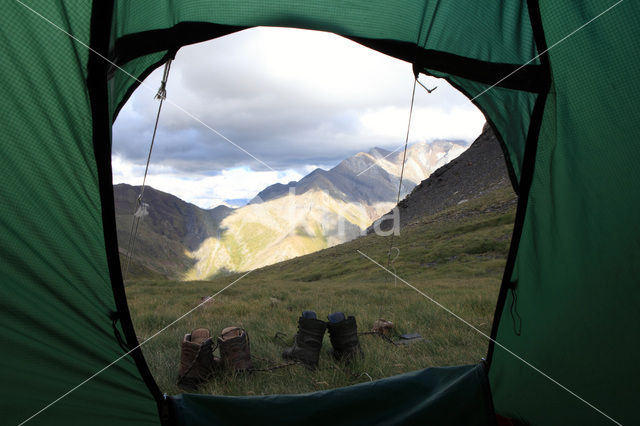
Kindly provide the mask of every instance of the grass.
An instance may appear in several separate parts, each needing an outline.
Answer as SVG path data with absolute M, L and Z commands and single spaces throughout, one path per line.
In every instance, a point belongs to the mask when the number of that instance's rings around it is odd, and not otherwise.
M 488 343 L 486 339 L 357 253 L 358 249 L 386 266 L 389 239 L 371 235 L 341 245 L 254 271 L 215 298 L 214 302 L 197 310 L 143 346 L 145 357 L 162 391 L 171 394 L 183 392 L 175 385 L 182 336 L 194 328 L 207 326 L 215 336 L 226 326 L 237 325 L 248 330 L 255 367 L 262 368 L 281 363 L 281 350 L 292 342 L 300 312 L 307 309 L 315 310 L 321 318 L 334 311 L 342 311 L 356 317 L 359 331 L 368 331 L 375 320 L 382 317 L 395 322 L 395 334 L 419 332 L 426 340 L 405 346 L 394 346 L 375 336 L 367 335 L 359 337 L 365 359 L 348 366 L 335 364 L 329 355 L 330 343 L 326 334 L 318 369 L 311 371 L 299 366 L 249 374 L 222 373 L 198 389 L 199 393 L 234 395 L 256 395 L 301 393 L 349 385 L 428 367 L 476 363 L 486 354 Z M 391 267 L 403 278 L 487 334 L 489 334 L 514 219 L 513 194 L 505 189 L 442 212 L 405 227 L 394 241 L 401 253 Z M 202 297 L 215 294 L 241 275 L 232 273 L 209 281 L 179 282 L 150 280 L 131 283 L 126 289 L 134 323 L 139 339 L 147 338 L 197 305 Z M 285 333 L 284 342 L 276 333 Z

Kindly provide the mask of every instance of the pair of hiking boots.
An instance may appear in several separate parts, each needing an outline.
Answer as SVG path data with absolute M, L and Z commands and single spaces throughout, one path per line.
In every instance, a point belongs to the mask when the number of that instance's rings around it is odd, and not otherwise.
M 177 385 L 186 389 L 192 389 L 212 378 L 215 372 L 226 368 L 235 371 L 246 371 L 252 369 L 249 340 L 247 332 L 239 327 L 226 327 L 217 339 L 217 346 L 213 347 L 213 342 L 209 330 L 205 328 L 199 328 L 184 336 L 181 346 L 181 355 Z M 216 347 L 220 347 L 220 358 L 213 355 Z
M 346 315 L 341 312 L 332 313 L 328 317 L 328 322 L 317 319 L 315 311 L 304 311 L 298 321 L 298 331 L 294 338 L 294 345 L 285 349 L 282 354 L 283 358 L 298 361 L 314 369 L 318 364 L 324 333 L 328 328 L 332 349 L 332 355 L 336 361 L 348 361 L 364 355 L 359 344 L 355 317 Z

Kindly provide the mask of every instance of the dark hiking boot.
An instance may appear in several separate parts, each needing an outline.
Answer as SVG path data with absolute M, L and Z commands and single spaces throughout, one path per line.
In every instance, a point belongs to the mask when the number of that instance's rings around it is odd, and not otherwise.
M 282 354 L 284 359 L 299 361 L 310 367 L 316 367 L 318 363 L 323 338 L 326 328 L 326 323 L 316 318 L 315 312 L 306 310 L 298 320 L 298 331 L 294 338 L 294 342 L 293 346 L 285 349 Z
M 177 385 L 186 389 L 192 389 L 196 387 L 200 384 L 210 379 L 219 367 L 219 359 L 214 358 L 212 343 L 209 330 L 203 328 L 199 328 L 184 336 L 181 346 L 181 355 Z
M 363 353 L 359 344 L 356 321 L 354 316 L 345 317 L 344 313 L 340 312 L 336 312 L 328 316 L 329 321 L 327 325 L 333 350 L 332 353 L 335 360 L 340 361 L 344 360 L 349 361 L 356 357 L 363 356 Z
M 250 354 L 250 347 L 248 335 L 246 331 L 239 327 L 228 327 L 223 329 L 218 341 L 222 362 L 225 367 L 235 371 L 240 371 L 251 370 L 252 366 Z

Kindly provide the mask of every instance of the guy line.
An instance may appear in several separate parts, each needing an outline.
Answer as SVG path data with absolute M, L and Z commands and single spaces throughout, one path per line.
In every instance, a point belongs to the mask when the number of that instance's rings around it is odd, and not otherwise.
M 597 15 L 556 42 L 546 49 L 523 64 L 515 70 L 505 76 L 469 100 L 472 102 L 517 72 L 541 56 L 566 40 L 613 9 L 623 2 L 625 0 L 618 0 L 618 1 Z M 386 156 L 377 160 L 370 166 L 356 175 L 359 176 L 368 170 L 379 162 L 395 152 L 405 145 L 404 143 Z
M 359 250 L 357 252 L 410 287 L 482 335 L 540 374 L 577 398 L 616 424 L 621 424 L 581 397 L 493 339 L 424 293 Z M 190 314 L 209 300 L 206 300 L 157 332 L 153 335 L 82 382 L 22 422 L 19 426 L 23 425 L 101 373 L 182 319 Z M 146 89 L 155 93 L 154 89 L 95 50 L 88 45 L 53 22 L 20 0 L 14 0 L 19 4 L 74 40 L 137 82 Z M 473 101 L 542 55 L 566 40 L 624 1 L 620 0 L 614 4 L 536 56 L 471 99 Z M 196 116 L 171 100 L 166 100 L 171 104 L 214 133 L 271 170 L 276 171 L 272 167 L 229 139 L 218 131 L 205 123 Z M 211 298 L 216 296 L 239 281 L 254 270 L 250 270 L 215 294 Z M 367 170 L 371 167 L 359 173 L 358 177 Z M 375 164 L 386 157 L 378 160 Z M 398 148 L 387 157 L 399 149 Z
M 138 83 L 147 90 L 156 93 L 157 89 L 152 88 L 149 84 L 142 81 L 124 69 L 113 62 L 103 55 L 92 48 L 86 43 L 76 37 L 38 12 L 20 0 L 14 0 L 18 3 L 75 41 L 92 52 L 105 61 Z M 215 134 L 232 145 L 272 171 L 278 172 L 269 165 L 242 147 L 231 140 L 220 132 L 209 125 L 192 113 L 170 99 L 168 97 L 165 101 L 178 109 Z
M 361 251 L 356 250 L 361 256 L 367 259 L 418 293 L 460 321 L 520 361 L 535 371 L 573 396 L 615 424 L 622 426 L 620 423 L 570 389 L 536 367 L 482 331 L 431 297 L 402 278 L 379 263 Z
M 59 397 L 20 423 L 18 426 L 22 426 L 79 388 L 121 360 L 165 331 L 169 328 L 195 311 L 205 304 L 212 301 L 217 296 L 241 280 L 255 270 L 255 268 L 245 273 L 235 280 L 211 296 L 205 299 L 199 304 L 176 319 L 133 348 L 116 359 Z

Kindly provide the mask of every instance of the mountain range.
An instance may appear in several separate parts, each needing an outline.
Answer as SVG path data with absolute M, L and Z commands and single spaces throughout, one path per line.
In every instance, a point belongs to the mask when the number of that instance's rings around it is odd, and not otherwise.
M 403 151 L 399 150 L 394 152 L 375 147 L 368 152 L 361 152 L 344 160 L 330 170 L 316 169 L 299 181 L 286 184 L 274 184 L 264 189 L 252 201 L 267 201 L 287 195 L 295 187 L 295 194 L 300 195 L 311 190 L 323 190 L 334 198 L 347 202 L 359 202 L 370 205 L 380 202 L 391 202 L 397 196 Z M 401 191 L 401 198 L 405 195 L 437 168 L 452 160 L 468 148 L 464 142 L 437 141 L 430 143 L 417 143 L 408 147 Z
M 256 195 L 248 205 L 235 209 L 224 206 L 206 210 L 147 186 L 144 193 L 144 202 L 148 204 L 148 214 L 140 223 L 128 277 L 137 278 L 204 279 L 219 273 L 249 270 L 312 252 L 348 241 L 361 235 L 371 223 L 395 205 L 403 156 L 403 150 L 393 152 L 375 148 L 367 152 L 361 152 L 344 160 L 330 170 L 317 169 L 296 182 L 270 185 Z M 400 196 L 403 197 L 434 171 L 453 160 L 468 147 L 462 141 L 436 141 L 431 143 L 418 143 L 408 147 Z M 122 264 L 127 265 L 126 254 L 134 208 L 141 188 L 124 184 L 114 185 L 116 215 Z
M 466 151 L 456 158 L 436 170 L 418 185 L 403 199 L 397 204 L 400 226 L 405 226 L 425 216 L 429 216 L 450 207 L 467 202 L 480 197 L 487 193 L 511 186 L 511 182 L 501 145 L 490 126 L 486 123 L 482 132 Z M 390 217 L 386 219 L 379 219 L 379 229 L 384 231 L 389 229 L 392 225 Z M 367 233 L 372 233 L 373 225 L 367 229 Z
M 138 227 L 134 250 L 135 254 L 131 263 L 129 275 L 147 277 L 177 278 L 185 271 L 189 270 L 195 263 L 189 253 L 197 249 L 207 238 L 218 233 L 220 222 L 234 210 L 224 205 L 212 209 L 206 210 L 184 201 L 173 195 L 146 186 L 144 192 L 144 202 L 149 205 L 147 209 L 148 214 L 142 218 Z M 114 185 L 114 195 L 118 241 L 123 269 L 127 264 L 127 250 L 137 198 L 142 187 L 123 184 Z

